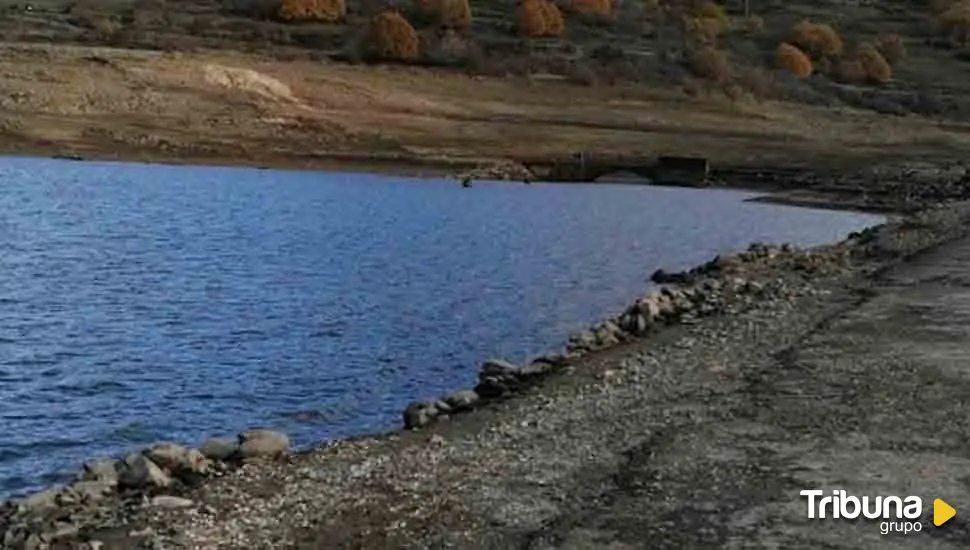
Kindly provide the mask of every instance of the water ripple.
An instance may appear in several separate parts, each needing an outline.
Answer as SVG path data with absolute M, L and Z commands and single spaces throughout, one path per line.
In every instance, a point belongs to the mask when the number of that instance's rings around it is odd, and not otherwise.
M 834 240 L 877 221 L 874 217 L 745 203 L 743 193 L 624 186 L 478 185 L 472 191 L 444 181 L 408 181 L 378 177 L 218 168 L 152 166 L 8 158 L 0 160 L 0 263 L 0 412 L 5 436 L 0 444 L 0 496 L 21 492 L 63 477 L 89 457 L 122 452 L 163 438 L 197 444 L 205 437 L 261 426 L 287 430 L 298 445 L 385 428 L 399 422 L 399 411 L 410 400 L 468 385 L 480 360 L 495 354 L 517 360 L 559 346 L 569 332 L 622 307 L 655 268 L 679 269 L 756 241 L 790 241 L 808 245 Z

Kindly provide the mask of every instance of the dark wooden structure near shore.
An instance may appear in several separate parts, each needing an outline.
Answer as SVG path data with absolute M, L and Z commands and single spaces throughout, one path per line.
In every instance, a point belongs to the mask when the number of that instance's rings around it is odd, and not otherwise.
M 543 166 L 539 163 L 524 163 L 532 170 L 544 175 L 544 179 L 551 181 L 574 182 L 591 182 L 610 174 L 631 174 L 648 179 L 654 184 L 665 185 L 692 186 L 698 187 L 707 185 L 711 172 L 711 167 L 707 158 L 695 157 L 663 156 L 656 158 L 633 156 L 593 154 L 582 152 Z

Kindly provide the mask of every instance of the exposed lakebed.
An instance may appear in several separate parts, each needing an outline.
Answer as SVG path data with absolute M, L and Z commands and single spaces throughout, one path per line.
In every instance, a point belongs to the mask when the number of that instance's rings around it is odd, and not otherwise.
M 0 464 L 0 495 L 19 493 L 51 483 L 92 456 L 117 453 L 163 439 L 197 444 L 205 437 L 261 425 L 288 432 L 298 445 L 394 426 L 405 403 L 469 385 L 481 360 L 495 355 L 519 360 L 562 347 L 568 334 L 622 307 L 645 288 L 653 270 L 685 268 L 757 241 L 821 244 L 881 221 L 881 217 L 743 202 L 751 193 L 612 185 L 479 184 L 464 190 L 456 182 L 323 173 L 97 163 L 13 158 L 0 160 Z

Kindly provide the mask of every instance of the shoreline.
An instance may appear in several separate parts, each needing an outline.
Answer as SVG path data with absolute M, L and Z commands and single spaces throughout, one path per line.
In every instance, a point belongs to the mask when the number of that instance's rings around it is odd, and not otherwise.
M 213 168 L 241 168 L 268 170 L 378 175 L 405 178 L 451 179 L 460 182 L 462 173 L 500 171 L 503 163 L 518 165 L 517 161 L 507 159 L 426 157 L 356 153 L 335 153 L 317 156 L 297 155 L 280 155 L 256 160 L 226 155 L 191 156 L 136 152 L 130 154 L 86 153 L 41 147 L 19 148 L 0 147 L 0 157 L 77 162 L 110 162 L 149 165 Z M 808 188 L 792 189 L 790 182 L 815 174 L 807 168 L 794 168 L 767 164 L 762 166 L 756 165 L 715 167 L 716 177 L 704 185 L 696 186 L 655 183 L 645 178 L 635 180 L 623 179 L 583 182 L 560 181 L 536 179 L 535 183 L 570 185 L 620 185 L 696 189 L 718 189 L 762 194 L 745 201 L 789 206 L 887 215 L 915 210 L 893 198 L 880 202 L 864 196 L 865 183 L 860 183 L 857 189 L 847 191 L 815 190 Z M 514 177 L 482 177 L 481 180 L 514 184 L 521 183 Z M 768 181 L 757 178 L 745 179 L 744 173 L 772 174 Z M 532 159 L 533 162 L 551 165 L 558 157 L 551 156 L 545 159 Z
M 464 422 L 475 422 L 472 412 L 497 410 L 519 397 L 542 391 L 543 385 L 567 374 L 585 363 L 643 341 L 666 338 L 669 332 L 737 315 L 739 311 L 758 306 L 759 301 L 799 295 L 804 289 L 784 283 L 777 285 L 765 273 L 789 278 L 792 274 L 848 270 L 858 275 L 858 268 L 844 263 L 856 254 L 871 255 L 866 246 L 879 246 L 887 234 L 899 234 L 902 222 L 891 221 L 841 241 L 804 250 L 758 245 L 731 257 L 719 258 L 680 274 L 684 282 L 639 299 L 628 309 L 570 338 L 565 352 L 542 356 L 525 365 L 515 365 L 496 359 L 483 363 L 477 387 L 413 403 L 402 412 L 403 428 L 326 442 L 323 446 L 292 453 L 286 435 L 260 431 L 240 434 L 237 441 L 209 439 L 199 450 L 163 443 L 117 460 L 89 462 L 71 488 L 55 487 L 30 496 L 0 504 L 0 532 L 13 532 L 11 540 L 29 541 L 30 537 L 53 537 L 52 524 L 38 531 L 26 530 L 20 521 L 64 512 L 64 507 L 80 511 L 79 518 L 92 509 L 100 513 L 147 499 L 146 512 L 151 510 L 168 495 L 178 500 L 195 493 L 211 481 L 266 464 L 286 464 L 316 456 L 327 449 L 350 445 L 383 445 L 418 436 L 441 425 L 450 430 Z M 72 540 L 87 527 L 82 523 L 64 537 L 62 532 L 56 539 Z M 949 228 L 932 232 L 930 241 L 942 241 Z M 613 374 L 603 371 L 598 380 L 608 380 Z M 290 456 L 281 462 L 262 461 Z M 21 548 L 16 543 L 1 548 Z M 930 246 L 923 242 L 916 249 Z

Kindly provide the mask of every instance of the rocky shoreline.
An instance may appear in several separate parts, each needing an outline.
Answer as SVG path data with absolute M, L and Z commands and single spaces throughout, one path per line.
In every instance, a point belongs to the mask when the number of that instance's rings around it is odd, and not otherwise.
M 818 292 L 812 281 L 848 273 L 871 273 L 901 258 L 962 233 L 968 214 L 965 205 L 930 207 L 903 219 L 848 236 L 843 242 L 805 250 L 788 245 L 753 244 L 746 252 L 716 258 L 696 268 L 677 273 L 654 272 L 652 281 L 666 286 L 634 301 L 622 312 L 570 337 L 563 352 L 539 357 L 525 365 L 515 365 L 496 358 L 483 363 L 475 387 L 411 404 L 401 413 L 405 429 L 418 430 L 474 410 L 485 408 L 531 390 L 546 380 L 613 349 L 663 334 L 667 328 L 702 323 L 704 318 L 736 314 L 763 304 L 796 299 Z M 155 531 L 137 529 L 129 519 L 158 511 L 198 508 L 189 495 L 208 483 L 244 470 L 283 467 L 295 460 L 286 435 L 264 430 L 242 432 L 236 439 L 212 438 L 196 450 L 165 441 L 119 459 L 101 459 L 85 464 L 74 482 L 0 505 L 0 549 L 79 548 L 96 549 L 127 548 L 134 544 L 161 547 Z M 608 381 L 613 373 L 605 370 L 597 376 Z M 112 536 L 125 542 L 120 546 L 110 546 Z

